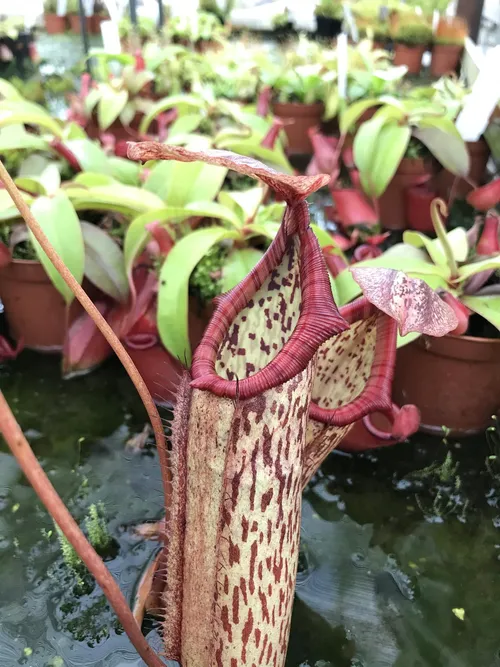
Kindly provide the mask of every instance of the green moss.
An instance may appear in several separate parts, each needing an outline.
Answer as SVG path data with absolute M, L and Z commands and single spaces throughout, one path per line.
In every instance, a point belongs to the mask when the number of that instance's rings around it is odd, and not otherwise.
M 394 41 L 411 46 L 424 45 L 429 44 L 432 40 L 433 35 L 431 26 L 426 23 L 413 23 L 405 21 L 399 26 L 394 35 Z
M 104 517 L 105 513 L 104 505 L 100 502 L 98 505 L 94 504 L 90 505 L 88 514 L 85 520 L 85 524 L 88 532 L 89 540 L 92 545 L 98 552 L 103 553 L 110 547 L 112 539 L 108 531 L 106 522 Z
M 344 16 L 344 12 L 342 3 L 337 0 L 321 0 L 318 4 L 315 9 L 315 15 L 327 18 L 342 20 Z
M 220 246 L 217 246 L 212 248 L 198 264 L 192 274 L 190 281 L 190 286 L 192 290 L 200 299 L 204 303 L 208 302 L 220 294 L 222 290 L 221 285 L 221 271 L 226 253 L 225 249 Z

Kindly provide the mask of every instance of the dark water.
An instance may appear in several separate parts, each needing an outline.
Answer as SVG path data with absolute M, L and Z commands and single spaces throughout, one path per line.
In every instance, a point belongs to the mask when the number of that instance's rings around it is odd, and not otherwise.
M 499 665 L 500 523 L 498 504 L 500 480 L 495 478 L 496 461 L 491 459 L 489 473 L 484 462 L 492 450 L 481 438 L 459 445 L 418 438 L 412 443 L 363 456 L 333 455 L 305 494 L 301 562 L 287 667 L 492 667 Z M 156 453 L 150 445 L 137 455 L 126 450 L 125 442 L 144 427 L 144 413 L 124 372 L 114 362 L 89 377 L 64 382 L 59 379 L 58 360 L 25 353 L 16 363 L 0 371 L 0 384 L 49 476 L 77 519 L 82 521 L 92 503 L 103 502 L 110 532 L 119 547 L 107 564 L 131 600 L 137 580 L 157 548 L 155 543 L 139 541 L 130 528 L 136 523 L 161 516 L 161 489 Z M 82 591 L 63 562 L 53 525 L 4 447 L 0 451 L 0 666 L 56 667 L 141 665 L 125 636 L 117 632 L 115 620 L 97 588 Z M 442 463 L 451 450 L 454 465 L 438 472 L 411 476 L 435 461 Z M 452 610 L 463 610 L 463 621 Z

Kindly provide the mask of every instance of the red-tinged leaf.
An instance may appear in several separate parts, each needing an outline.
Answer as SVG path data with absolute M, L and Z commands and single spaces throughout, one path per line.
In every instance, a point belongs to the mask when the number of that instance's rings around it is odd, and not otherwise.
M 405 273 L 392 269 L 360 267 L 353 266 L 351 271 L 356 282 L 360 285 L 366 298 L 378 308 L 397 321 L 400 333 L 403 336 L 411 332 L 416 332 L 438 337 L 445 335 L 457 327 L 458 321 L 452 309 L 422 280 L 408 277 Z
M 273 95 L 273 91 L 271 86 L 265 86 L 261 91 L 258 97 L 257 104 L 257 115 L 266 118 L 269 112 L 271 101 Z
M 50 143 L 50 147 L 59 155 L 68 162 L 69 165 L 74 171 L 79 172 L 82 170 L 80 163 L 75 155 L 60 139 L 54 138 Z
M 330 175 L 338 170 L 339 155 L 338 150 L 339 139 L 334 137 L 328 137 L 322 134 L 317 127 L 309 129 L 308 133 L 313 147 L 313 158 L 307 169 L 307 174 L 313 176 L 321 173 Z
M 470 192 L 467 196 L 467 202 L 477 210 L 485 212 L 494 207 L 500 202 L 500 178 L 497 178 L 489 183 Z
M 145 229 L 149 231 L 158 245 L 158 249 L 160 256 L 165 257 L 168 255 L 174 244 L 173 240 L 166 228 L 158 221 L 154 221 L 145 225 Z
M 476 246 L 476 254 L 482 256 L 488 256 L 500 253 L 499 231 L 500 221 L 498 214 L 495 212 L 491 212 L 486 217 L 481 235 Z
M 359 262 L 375 258 L 382 255 L 382 250 L 375 245 L 366 243 L 361 245 L 360 245 L 354 250 L 353 257 L 355 262 Z
M 327 267 L 330 273 L 335 279 L 340 273 L 348 268 L 348 264 L 347 263 L 342 256 L 339 255 L 337 249 L 333 246 L 327 246 L 323 248 L 323 253 Z
M 97 328 L 94 322 L 85 311 L 72 323 L 67 333 L 63 350 L 63 377 L 68 378 L 87 373 L 105 361 L 111 355 L 112 350 L 109 344 Z M 101 314 L 107 319 L 113 306 L 111 301 L 102 301 L 95 304 Z
M 329 181 L 329 177 L 325 175 L 315 176 L 293 176 L 279 172 L 254 159 L 236 154 L 229 151 L 216 150 L 194 151 L 181 147 L 173 146 L 151 142 L 145 142 L 136 144 L 129 143 L 128 154 L 130 159 L 142 161 L 157 160 L 175 160 L 183 162 L 193 162 L 200 161 L 210 164 L 218 165 L 261 180 L 268 185 L 288 203 L 295 203 L 304 199 L 317 190 L 327 185 Z
M 284 120 L 279 118 L 274 118 L 272 124 L 270 128 L 264 137 L 261 142 L 261 146 L 265 148 L 274 149 L 276 143 L 278 139 L 281 132 L 286 124 Z
M 469 324 L 470 310 L 465 305 L 449 292 L 445 292 L 441 294 L 442 300 L 452 309 L 457 319 L 458 324 L 456 328 L 449 333 L 452 335 L 459 336 L 465 334 L 468 328 Z
M 12 257 L 11 253 L 9 249 L 4 243 L 0 242 L 0 269 L 4 268 L 11 262 L 12 258 Z
M 16 347 L 13 347 L 5 337 L 0 336 L 0 364 L 6 361 L 12 360 L 16 358 L 23 348 L 23 343 L 22 339 L 18 340 Z
M 364 240 L 365 243 L 369 245 L 373 245 L 377 246 L 381 244 L 390 236 L 390 232 L 386 232 L 382 234 L 378 234 L 371 236 L 367 236 Z
M 368 415 L 363 418 L 363 423 L 370 434 L 382 441 L 389 441 L 396 443 L 405 440 L 418 431 L 420 424 L 420 413 L 418 409 L 415 405 L 409 404 L 400 407 L 393 405 L 390 410 L 386 412 L 386 416 L 390 419 L 391 425 L 391 431 L 383 431 L 374 425 L 371 420 L 371 415 Z
M 378 223 L 378 216 L 376 212 L 359 190 L 349 189 L 342 190 L 334 188 L 331 192 L 337 211 L 337 216 L 341 224 L 346 227 L 361 225 L 368 226 L 372 226 Z
M 337 234 L 333 233 L 331 235 L 336 245 L 343 251 L 348 250 L 355 246 L 359 239 L 359 229 L 353 229 L 348 238 L 342 234 Z

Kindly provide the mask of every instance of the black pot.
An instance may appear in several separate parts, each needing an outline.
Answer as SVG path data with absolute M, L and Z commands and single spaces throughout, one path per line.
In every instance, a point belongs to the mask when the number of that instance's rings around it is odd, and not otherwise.
M 333 38 L 337 36 L 341 33 L 342 24 L 342 20 L 318 15 L 316 16 L 317 30 L 317 36 L 325 38 Z
M 288 22 L 290 23 L 285 24 L 274 29 L 274 36 L 278 42 L 283 42 L 289 40 L 295 33 L 294 26 L 292 22 Z

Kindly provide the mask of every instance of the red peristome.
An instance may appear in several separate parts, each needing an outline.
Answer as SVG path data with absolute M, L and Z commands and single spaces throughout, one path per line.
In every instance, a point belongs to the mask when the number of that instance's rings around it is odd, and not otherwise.
M 336 208 L 338 218 L 341 224 L 346 227 L 361 225 L 372 226 L 379 222 L 377 213 L 369 203 L 360 191 L 353 189 L 337 189 L 333 188 L 331 192 Z
M 443 292 L 441 295 L 442 300 L 452 309 L 457 319 L 458 324 L 457 324 L 456 328 L 450 331 L 450 335 L 459 336 L 465 334 L 468 328 L 469 324 L 470 310 L 460 301 L 449 292 Z
M 55 152 L 66 160 L 74 171 L 79 172 L 81 171 L 81 166 L 73 152 L 58 139 L 54 139 L 50 142 L 50 146 Z
M 499 231 L 499 227 L 500 221 L 498 215 L 495 213 L 491 213 L 486 216 L 482 233 L 476 246 L 476 254 L 486 256 L 497 254 L 500 252 Z
M 416 332 L 437 337 L 443 336 L 456 328 L 458 323 L 454 311 L 422 280 L 409 277 L 401 271 L 391 269 L 354 266 L 350 269 L 356 282 L 360 285 L 366 298 L 378 308 L 392 318 L 398 323 L 401 335 Z
M 15 359 L 22 350 L 24 345 L 22 339 L 18 340 L 16 347 L 12 347 L 5 337 L 0 336 L 0 364 L 6 361 Z
M 309 227 L 308 207 L 304 202 L 287 209 L 284 220 L 276 237 L 263 258 L 245 279 L 232 290 L 218 299 L 215 312 L 202 340 L 195 353 L 192 367 L 193 387 L 207 390 L 221 397 L 244 399 L 254 397 L 271 388 L 283 384 L 304 370 L 321 344 L 333 335 L 347 328 L 347 324 L 339 314 L 334 302 L 322 254 L 313 231 Z M 300 274 L 302 294 L 302 308 L 294 331 L 278 353 L 266 367 L 249 377 L 235 381 L 221 378 L 215 371 L 217 352 L 228 334 L 235 316 L 247 307 L 264 282 L 280 264 L 294 234 L 298 235 L 300 246 Z
M 281 173 L 252 158 L 238 155 L 229 151 L 218 150 L 194 151 L 185 148 L 152 142 L 135 143 L 130 142 L 128 146 L 128 158 L 145 162 L 151 160 L 175 160 L 183 162 L 191 162 L 200 161 L 225 167 L 260 180 L 267 184 L 288 203 L 296 203 L 306 198 L 315 191 L 328 184 L 329 178 L 326 174 L 312 177 L 306 176 L 294 176 Z
M 0 242 L 0 269 L 5 268 L 11 262 L 12 258 L 12 257 L 11 253 L 9 249 L 4 243 Z
M 359 262 L 370 259 L 376 258 L 382 254 L 382 250 L 375 245 L 366 243 L 357 247 L 354 251 L 353 255 L 355 262 Z
M 485 185 L 475 189 L 467 195 L 467 202 L 477 210 L 485 212 L 494 207 L 500 202 L 500 178 L 498 178 Z
M 392 382 L 396 357 L 397 323 L 369 302 L 363 297 L 339 309 L 341 316 L 351 325 L 377 315 L 375 350 L 370 375 L 362 392 L 348 404 L 333 409 L 320 407 L 313 399 L 310 409 L 310 417 L 318 422 L 333 426 L 344 426 L 352 424 L 369 414 L 376 411 L 385 412 L 392 407 L 391 396 Z
M 395 443 L 405 440 L 418 431 L 420 424 L 420 413 L 417 407 L 411 404 L 405 405 L 400 408 L 393 403 L 390 410 L 385 413 L 390 420 L 392 425 L 390 432 L 379 429 L 372 422 L 370 414 L 363 418 L 363 423 L 368 432 L 373 436 L 383 441 Z
M 267 117 L 270 107 L 271 100 L 273 94 L 272 87 L 266 85 L 261 91 L 258 97 L 257 104 L 257 114 L 262 117 Z

